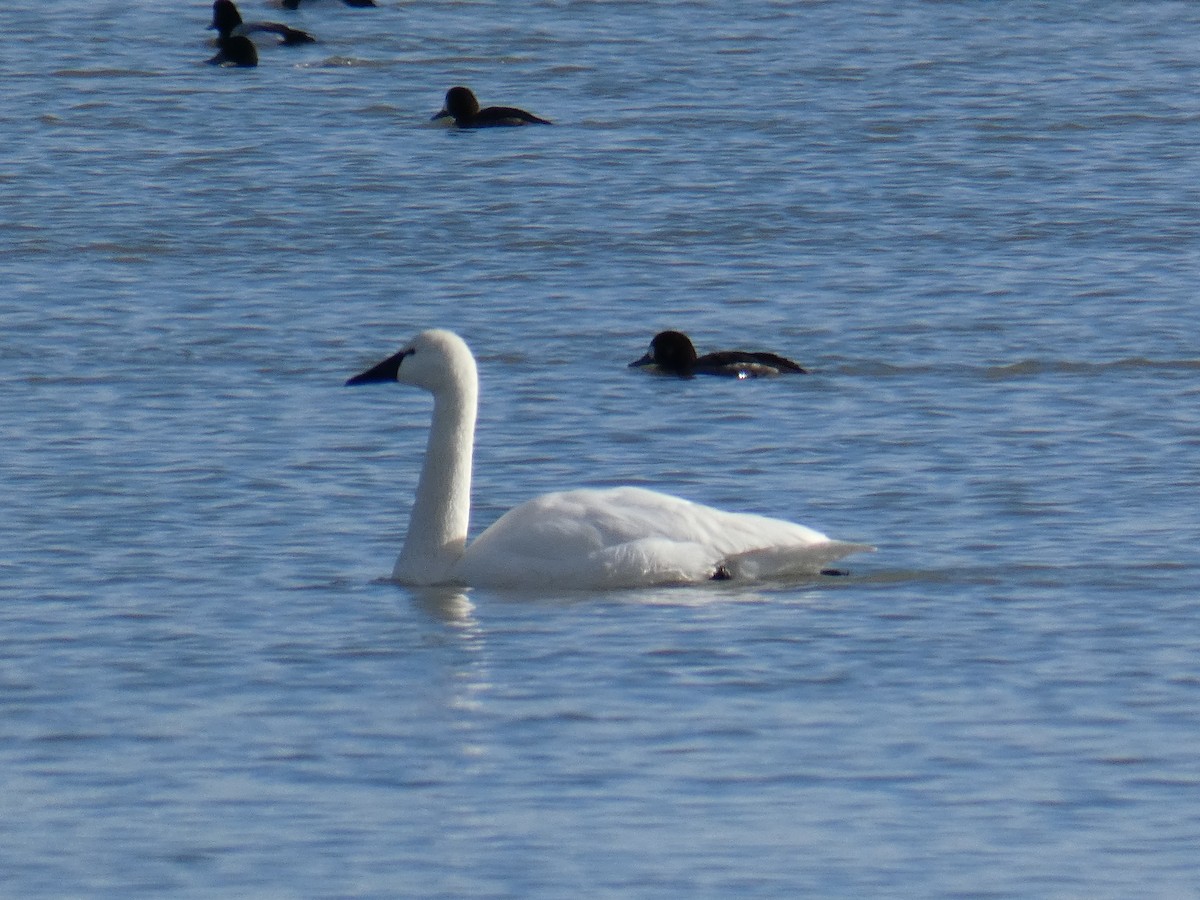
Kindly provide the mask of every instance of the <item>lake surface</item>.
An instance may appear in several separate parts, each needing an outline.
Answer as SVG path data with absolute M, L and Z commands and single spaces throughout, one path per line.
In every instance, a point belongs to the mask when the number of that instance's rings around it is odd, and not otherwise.
M 261 45 L 257 70 L 209 68 L 209 4 L 7 3 L 0 65 L 0 861 L 4 895 L 16 897 L 1188 897 L 1200 894 L 1200 516 L 1200 153 L 1200 6 L 1182 2 L 546 2 L 384 3 L 372 11 L 313 1 L 294 13 L 246 1 L 242 13 L 312 30 L 320 43 L 295 49 Z M 717 506 L 788 518 L 879 549 L 844 561 L 848 576 L 748 587 L 731 583 L 602 594 L 421 593 L 389 583 L 428 429 L 429 397 L 398 385 L 345 390 L 343 381 L 433 325 L 460 331 L 479 357 L 482 387 L 473 512 L 476 533 L 521 499 L 555 488 L 639 483 Z M 626 367 L 661 328 L 687 330 L 700 348 L 774 349 L 813 369 L 808 377 L 740 382 L 658 379 Z M 428 121 L 454 83 L 553 120 L 556 127 L 459 132 Z

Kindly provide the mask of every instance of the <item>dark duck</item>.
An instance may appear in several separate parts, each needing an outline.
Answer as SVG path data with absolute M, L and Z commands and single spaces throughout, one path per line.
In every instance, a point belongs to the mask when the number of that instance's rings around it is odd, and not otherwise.
M 455 125 L 461 128 L 471 128 L 517 126 L 532 124 L 548 125 L 552 123 L 523 110 L 511 107 L 490 107 L 482 108 L 472 91 L 466 87 L 456 86 L 448 90 L 443 108 L 433 116 L 432 121 L 452 117 Z
M 731 377 L 741 379 L 788 374 L 803 374 L 807 371 L 796 363 L 774 353 L 757 351 L 716 351 L 699 356 L 687 335 L 677 331 L 664 331 L 654 337 L 646 354 L 628 365 L 632 367 L 646 368 L 663 374 L 689 378 L 699 374 Z
M 213 19 L 209 29 L 218 31 L 218 43 L 233 37 L 247 37 L 255 33 L 267 33 L 279 35 L 279 44 L 291 46 L 315 42 L 315 38 L 307 32 L 274 22 L 244 22 L 235 4 L 230 0 L 216 0 L 213 4 Z

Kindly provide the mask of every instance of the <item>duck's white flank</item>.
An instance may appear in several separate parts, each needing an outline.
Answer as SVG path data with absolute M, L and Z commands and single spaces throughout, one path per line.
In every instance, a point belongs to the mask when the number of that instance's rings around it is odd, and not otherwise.
M 834 540 L 806 526 L 756 515 L 726 512 L 642 488 L 584 489 L 546 494 L 511 509 L 468 546 L 472 457 L 479 382 L 474 358 L 464 341 L 451 331 L 423 331 L 403 350 L 347 383 L 393 380 L 430 390 L 434 398 L 431 430 L 406 538 L 393 572 L 394 580 L 411 585 L 455 584 L 485 587 L 532 588 L 616 588 L 706 581 L 714 578 L 755 579 L 815 574 L 831 562 L 868 546 Z

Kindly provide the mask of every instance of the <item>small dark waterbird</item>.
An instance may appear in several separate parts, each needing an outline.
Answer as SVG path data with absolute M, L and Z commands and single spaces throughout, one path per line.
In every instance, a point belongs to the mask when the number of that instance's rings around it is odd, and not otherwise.
M 492 107 L 480 108 L 480 104 L 471 90 L 462 86 L 454 86 L 447 91 L 443 108 L 431 118 L 436 121 L 445 118 L 453 118 L 456 126 L 462 128 L 471 128 L 517 126 L 532 124 L 551 125 L 549 121 L 517 108 L 509 107 Z
M 235 36 L 247 37 L 254 33 L 269 33 L 279 35 L 279 44 L 293 46 L 315 42 L 315 38 L 307 32 L 276 22 L 244 22 L 235 4 L 230 0 L 216 0 L 213 4 L 213 20 L 208 29 L 218 31 L 218 41 Z
M 757 351 L 717 351 L 699 356 L 687 335 L 677 331 L 663 331 L 654 337 L 646 354 L 628 365 L 632 367 L 645 368 L 664 374 L 687 378 L 700 374 L 732 377 L 740 379 L 788 374 L 805 374 L 806 370 L 793 361 L 773 353 Z

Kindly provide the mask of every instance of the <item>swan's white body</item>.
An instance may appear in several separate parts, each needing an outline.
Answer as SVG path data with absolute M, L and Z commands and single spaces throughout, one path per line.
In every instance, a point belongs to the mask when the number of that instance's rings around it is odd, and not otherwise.
M 411 585 L 457 584 L 484 587 L 531 588 L 614 588 L 706 581 L 715 578 L 750 579 L 815 574 L 831 561 L 870 547 L 835 540 L 802 525 L 755 515 L 730 513 L 641 488 L 585 489 L 547 494 L 524 503 L 507 512 L 468 546 L 471 471 L 478 388 L 476 365 L 467 345 L 451 331 L 433 330 L 420 333 L 407 348 L 347 383 L 394 380 L 428 389 L 434 396 L 432 426 L 405 542 L 393 571 L 393 579 Z

